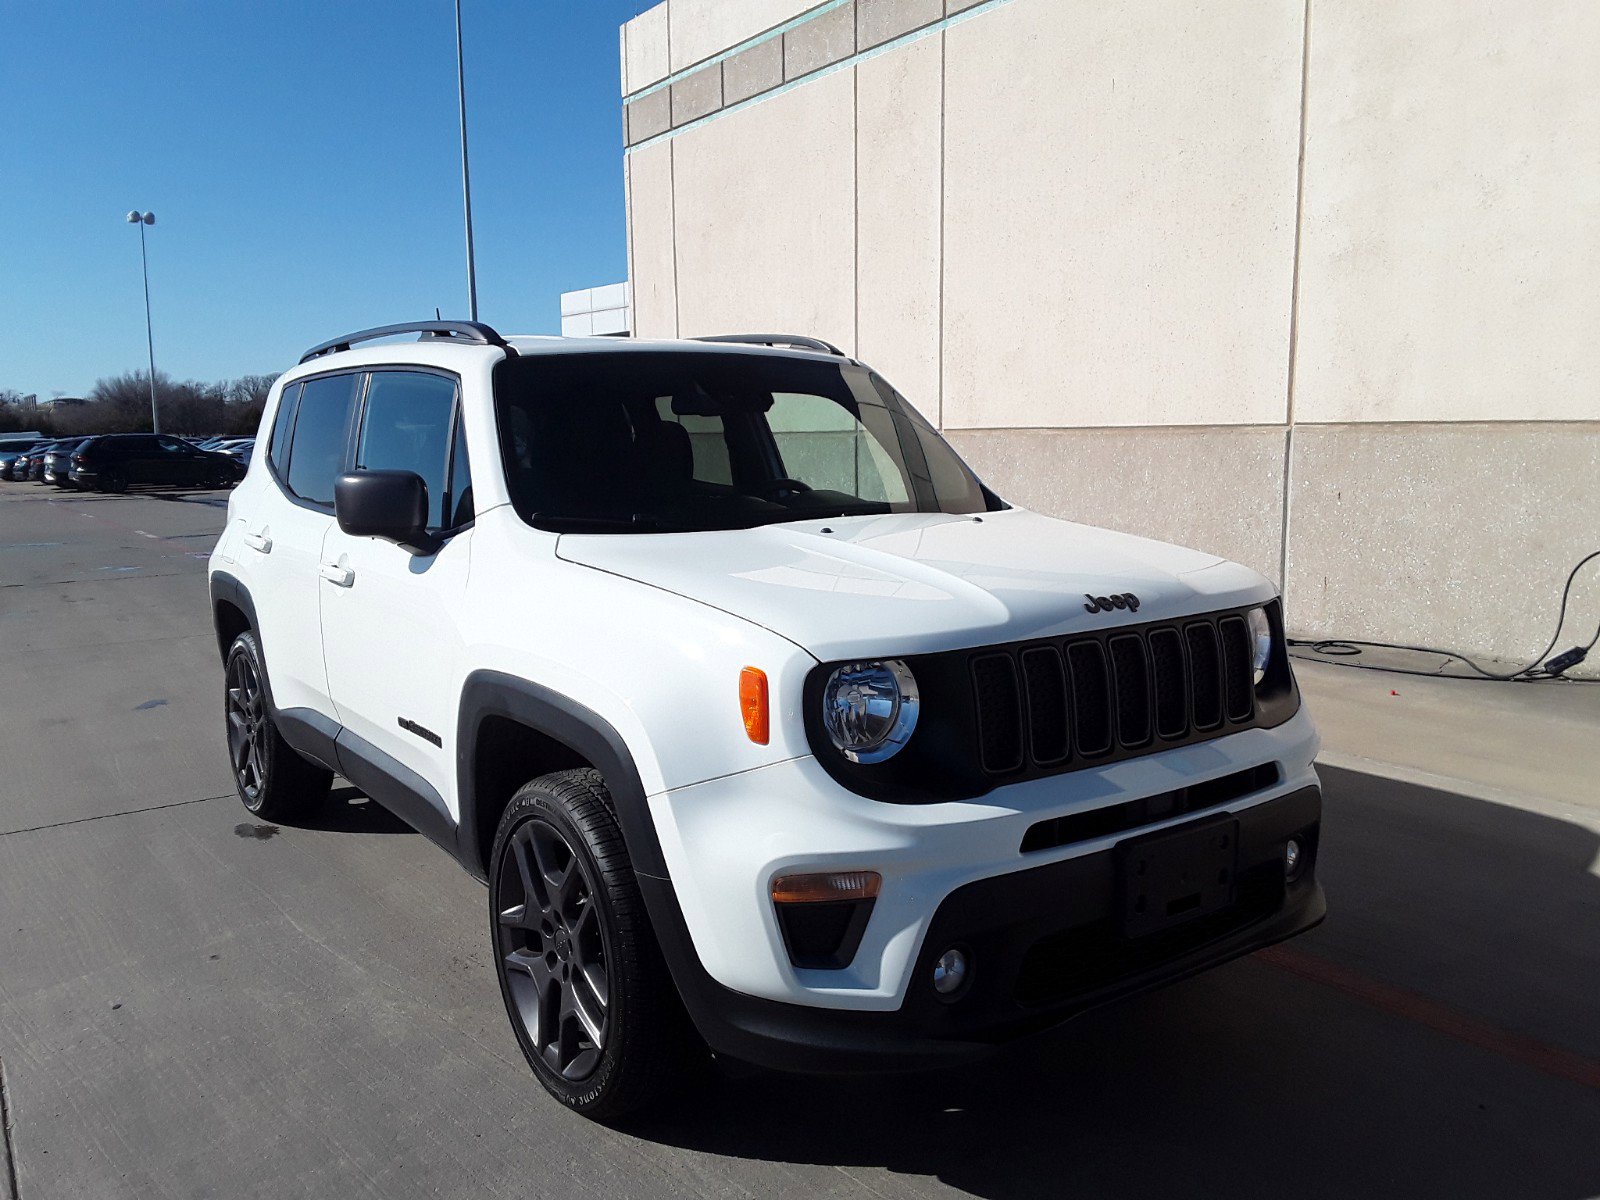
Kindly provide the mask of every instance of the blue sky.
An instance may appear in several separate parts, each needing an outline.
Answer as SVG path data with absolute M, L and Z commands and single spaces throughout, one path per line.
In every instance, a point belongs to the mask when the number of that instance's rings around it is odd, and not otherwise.
M 81 395 L 101 376 L 144 368 L 145 346 L 137 230 L 123 219 L 130 208 L 156 212 L 149 240 L 157 368 L 178 378 L 207 380 L 286 369 L 307 346 L 343 331 L 408 319 L 466 316 L 452 0 L 123 0 L 0 1 L 0 388 Z M 480 317 L 510 332 L 556 332 L 559 293 L 626 277 L 617 28 L 654 0 L 463 0 Z

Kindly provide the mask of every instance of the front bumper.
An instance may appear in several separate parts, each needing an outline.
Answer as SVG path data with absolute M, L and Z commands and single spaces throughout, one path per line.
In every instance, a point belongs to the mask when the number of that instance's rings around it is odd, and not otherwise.
M 692 1015 L 709 1043 L 721 1053 L 775 1069 L 815 1073 L 881 1072 L 955 1065 L 984 1056 L 1008 1041 L 1046 1029 L 1099 1005 L 1173 982 L 1300 933 L 1322 921 L 1327 906 L 1314 872 L 1322 801 L 1317 787 L 1310 786 L 1238 812 L 1237 896 L 1228 907 L 1142 937 L 1124 936 L 1120 913 L 1119 856 L 1115 847 L 970 884 L 948 895 L 939 906 L 916 955 L 913 982 L 899 1008 L 885 1012 L 829 1010 L 756 998 L 722 987 L 701 972 L 679 980 Z M 937 995 L 931 985 L 933 962 L 953 944 L 971 955 L 971 984 L 951 1003 Z M 1302 869 L 1293 883 L 1285 880 L 1282 851 L 1290 836 L 1306 847 Z
M 685 1000 L 709 1042 L 730 1055 L 794 1070 L 886 1069 L 956 1059 L 1122 994 L 1161 984 L 1297 933 L 1321 920 L 1324 902 L 1315 882 L 1315 845 L 1321 798 L 1312 764 L 1319 744 L 1305 710 L 1281 725 L 1003 788 L 975 800 L 918 805 L 881 803 L 845 792 L 812 757 L 801 758 L 649 797 L 652 824 L 670 880 L 641 877 L 652 916 Z M 1237 899 L 1231 914 L 1209 914 L 1166 933 L 1124 940 L 1111 889 L 1120 843 L 1223 814 L 1240 822 Z M 807 969 L 791 964 L 768 891 L 775 873 L 877 870 L 883 882 L 855 955 L 843 969 Z M 1060 820 L 1066 824 L 1177 788 L 1194 788 L 1259 770 L 1278 781 L 1172 817 L 1023 850 L 1031 829 Z M 944 1004 L 927 987 L 934 959 L 958 942 L 974 953 L 974 980 L 959 1004 Z M 1303 831 L 1313 860 L 1293 886 L 1284 886 L 1281 859 L 1286 829 Z

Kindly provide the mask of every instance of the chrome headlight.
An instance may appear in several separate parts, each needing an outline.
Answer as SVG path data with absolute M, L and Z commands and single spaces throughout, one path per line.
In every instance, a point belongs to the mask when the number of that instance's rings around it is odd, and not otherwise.
M 1273 643 L 1271 627 L 1264 607 L 1252 608 L 1246 615 L 1247 623 L 1251 642 L 1253 674 L 1254 683 L 1260 685 L 1271 662 Z
M 850 762 L 869 764 L 885 761 L 904 747 L 914 731 L 918 719 L 919 697 L 915 679 L 906 664 L 898 660 L 850 663 L 831 672 L 822 692 L 823 722 L 832 742 Z

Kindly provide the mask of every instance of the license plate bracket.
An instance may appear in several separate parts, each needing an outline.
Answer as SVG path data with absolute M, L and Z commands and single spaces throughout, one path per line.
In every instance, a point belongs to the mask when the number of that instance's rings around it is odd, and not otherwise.
M 1225 816 L 1117 843 L 1115 850 L 1122 903 L 1123 931 L 1128 938 L 1137 938 L 1166 930 L 1233 905 L 1236 894 L 1238 819 Z

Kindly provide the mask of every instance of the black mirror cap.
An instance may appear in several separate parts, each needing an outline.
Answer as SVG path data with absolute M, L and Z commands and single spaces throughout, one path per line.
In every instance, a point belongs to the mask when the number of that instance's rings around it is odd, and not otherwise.
M 413 550 L 426 551 L 432 547 L 434 539 L 427 531 L 428 496 L 426 483 L 417 473 L 403 470 L 362 470 L 341 475 L 335 482 L 334 497 L 335 516 L 342 531 L 353 536 L 370 536 L 392 541 Z

